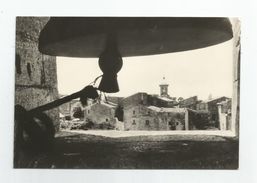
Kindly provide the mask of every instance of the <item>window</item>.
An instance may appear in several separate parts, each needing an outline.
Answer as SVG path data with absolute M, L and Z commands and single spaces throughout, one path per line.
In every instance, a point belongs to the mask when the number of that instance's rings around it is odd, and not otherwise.
M 108 122 L 108 120 L 110 119 L 106 118 L 106 122 Z
M 19 74 L 21 74 L 21 60 L 20 55 L 16 54 L 15 65 L 16 69 L 16 73 Z
M 132 125 L 136 125 L 135 119 L 134 121 L 133 119 Z
M 86 111 L 89 113 L 87 114 L 90 114 L 90 110 Z
M 135 110 L 133 110 L 133 115 L 135 115 Z
M 27 72 L 30 78 L 31 78 L 31 74 L 32 72 L 31 68 L 31 64 L 29 63 L 27 63 Z
M 148 115 L 152 114 L 150 113 L 152 112 L 148 111 Z
M 150 123 L 149 120 L 146 120 L 145 123 L 145 125 L 149 126 Z

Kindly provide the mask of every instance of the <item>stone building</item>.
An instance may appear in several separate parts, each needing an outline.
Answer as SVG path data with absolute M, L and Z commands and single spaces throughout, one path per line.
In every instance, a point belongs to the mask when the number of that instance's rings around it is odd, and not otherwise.
M 164 130 L 162 131 L 169 130 L 185 130 L 185 119 L 186 109 L 178 108 L 162 108 L 154 106 L 136 105 L 138 106 L 131 106 L 131 107 L 124 110 L 124 125 L 125 130 Z
M 83 112 L 84 108 L 81 103 L 79 99 L 74 99 L 72 100 L 71 101 L 66 103 L 59 106 L 59 112 L 67 119 L 65 120 L 70 120 L 74 118 L 77 118 L 73 116 L 76 111 L 80 111 Z M 83 118 L 83 115 L 80 117 Z
M 117 104 L 121 104 L 124 97 L 108 96 L 107 95 L 107 99 L 109 102 L 119 105 Z
M 128 108 L 132 106 L 139 105 L 148 105 L 148 100 L 149 102 L 148 95 L 147 93 L 140 92 L 135 94 L 134 94 L 123 99 L 122 102 L 122 106 L 125 108 L 123 109 Z
M 123 107 L 124 115 L 124 126 L 125 130 L 185 130 L 187 125 L 184 123 L 188 122 L 186 116 L 185 118 L 186 113 L 186 109 L 182 108 L 173 108 L 178 105 L 177 101 L 173 98 L 169 96 L 168 91 L 168 85 L 164 80 L 160 85 L 160 95 L 150 95 L 146 93 L 140 92 L 125 98 L 122 100 L 121 104 Z
M 99 101 L 101 102 L 96 102 L 92 104 L 85 107 L 84 112 L 84 119 L 86 122 L 90 122 L 89 121 L 93 123 L 93 128 L 98 128 L 102 129 L 103 128 L 114 129 L 116 125 L 117 118 L 115 116 L 115 111 L 117 107 L 117 105 L 113 103 L 109 102 L 107 103 L 103 101 Z
M 197 105 L 199 102 L 198 97 L 196 96 L 192 96 L 194 97 L 190 97 L 186 99 L 184 99 L 180 101 L 179 102 L 178 107 L 181 108 L 187 108 L 191 109 L 196 110 L 197 106 Z
M 139 92 L 123 99 L 121 103 L 121 105 L 125 108 L 123 109 L 130 107 L 130 106 L 141 105 L 145 105 L 149 106 L 151 105 L 159 107 L 172 107 L 176 105 L 177 103 L 176 101 L 170 98 L 158 96 L 159 95 L 150 95 L 146 93 L 140 92 Z
M 168 88 L 169 84 L 167 82 L 166 84 L 165 77 L 163 77 L 163 80 L 159 86 L 160 88 L 160 96 L 163 97 L 169 98 L 170 96 L 169 95 Z
M 38 40 L 40 32 L 49 19 L 45 17 L 16 17 L 16 38 L 15 73 L 15 104 L 20 104 L 28 110 L 34 108 L 52 101 L 58 98 L 57 82 L 56 65 L 56 58 L 51 56 L 45 55 L 40 53 L 38 49 Z M 45 112 L 52 118 L 57 131 L 59 127 L 59 115 L 58 108 L 54 109 Z

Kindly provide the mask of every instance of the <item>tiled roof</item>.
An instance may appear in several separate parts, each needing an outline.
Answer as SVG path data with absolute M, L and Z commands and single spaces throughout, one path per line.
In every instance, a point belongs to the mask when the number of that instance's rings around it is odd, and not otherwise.
M 101 101 L 99 104 L 101 104 L 111 108 L 116 108 L 117 105 L 113 103 L 108 101 L 108 103 L 106 102 Z
M 158 98 L 165 101 L 169 102 L 173 102 L 175 100 L 170 99 L 170 98 L 158 96 L 157 98 Z
M 147 108 L 157 112 L 185 112 L 185 109 L 183 108 L 170 108 L 158 107 L 154 106 L 151 106 L 147 107 Z
M 223 97 L 218 97 L 208 100 L 202 101 L 205 103 L 211 102 L 222 98 L 227 99 L 228 99 L 228 97 L 222 96 Z

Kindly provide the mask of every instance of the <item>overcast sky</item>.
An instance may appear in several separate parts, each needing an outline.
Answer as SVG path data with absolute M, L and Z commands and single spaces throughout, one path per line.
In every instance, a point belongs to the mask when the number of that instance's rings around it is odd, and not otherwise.
M 185 98 L 196 95 L 201 99 L 206 99 L 210 93 L 213 97 L 224 96 L 232 97 L 232 61 L 233 56 L 232 45 L 233 41 L 231 40 L 221 44 L 197 50 L 158 55 L 134 57 L 123 57 L 123 66 L 121 70 L 118 74 L 118 80 L 120 88 L 120 92 L 111 94 L 113 96 L 128 96 L 137 92 L 146 92 L 150 94 L 159 94 L 159 85 L 162 81 L 162 79 L 165 75 L 166 81 L 169 85 L 169 94 L 173 97 L 181 97 Z M 101 70 L 99 68 L 97 58 L 79 58 L 57 57 L 57 66 L 58 88 L 60 94 L 70 94 L 81 89 L 90 83 L 98 76 L 102 74 Z

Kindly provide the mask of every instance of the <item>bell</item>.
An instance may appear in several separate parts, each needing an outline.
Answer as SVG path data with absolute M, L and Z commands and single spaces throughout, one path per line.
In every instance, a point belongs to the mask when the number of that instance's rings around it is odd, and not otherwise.
M 99 58 L 99 65 L 103 73 L 103 77 L 98 89 L 107 92 L 118 92 L 117 73 L 120 69 L 122 65 L 122 57 L 150 55 L 177 52 L 203 48 L 221 43 L 227 41 L 233 37 L 231 22 L 226 18 L 221 18 L 167 17 L 52 17 L 40 33 L 39 42 L 39 51 L 45 54 L 55 56 L 78 57 L 92 58 L 96 57 Z

